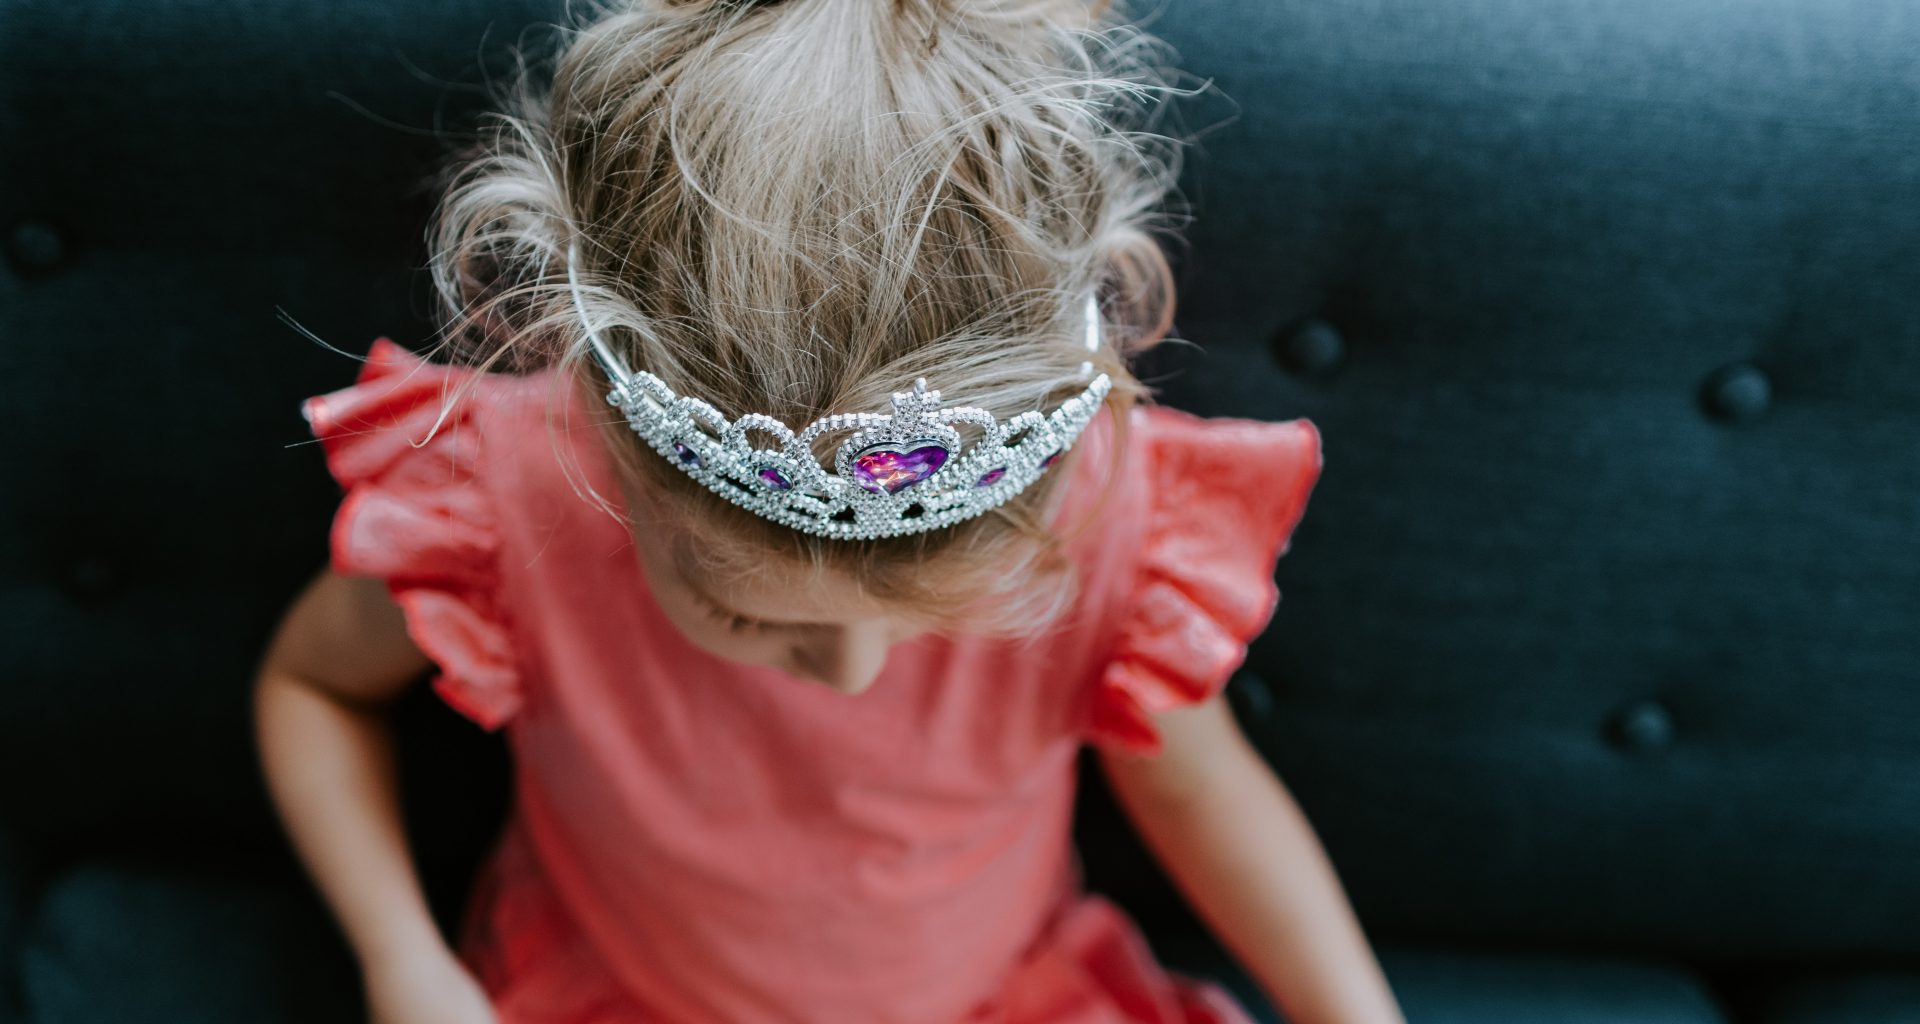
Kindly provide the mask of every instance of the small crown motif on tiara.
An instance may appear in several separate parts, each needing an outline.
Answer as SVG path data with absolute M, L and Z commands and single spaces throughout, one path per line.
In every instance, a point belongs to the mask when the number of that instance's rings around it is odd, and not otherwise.
M 651 372 L 629 370 L 588 325 L 593 351 L 613 384 L 605 400 L 622 411 L 632 429 L 660 455 L 722 497 L 765 518 L 811 534 L 843 539 L 869 539 L 928 531 L 973 518 L 1009 501 L 1038 479 L 1072 445 L 1098 411 L 1111 388 L 1110 378 L 1083 360 L 1080 374 L 1090 382 L 1051 412 L 1027 411 L 1002 422 L 986 410 L 969 406 L 942 406 L 941 393 L 920 376 L 909 390 L 892 394 L 890 413 L 839 413 L 818 419 L 797 433 L 775 417 L 751 412 L 731 421 L 703 399 L 678 394 Z M 822 434 L 853 431 L 836 451 L 831 471 L 820 464 L 813 444 Z M 1098 300 L 1088 295 L 1086 348 L 1096 351 L 1100 337 Z M 966 446 L 956 425 L 974 423 L 983 431 L 974 444 Z M 573 270 L 578 255 L 567 268 L 583 323 L 586 315 Z M 753 433 L 764 435 L 772 444 L 752 444 Z

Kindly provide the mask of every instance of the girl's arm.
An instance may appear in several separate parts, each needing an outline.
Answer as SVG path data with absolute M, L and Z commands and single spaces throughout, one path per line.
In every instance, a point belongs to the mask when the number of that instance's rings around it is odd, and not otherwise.
M 1333 867 L 1300 807 L 1241 732 L 1223 695 L 1216 695 L 1200 705 L 1172 710 L 1155 717 L 1165 745 L 1158 757 L 1137 757 L 1101 750 L 1100 761 L 1118 801 L 1180 890 L 1293 1024 L 1404 1024 L 1404 1016 L 1348 902 Z
M 342 927 L 363 971 L 375 1022 L 492 1021 L 485 996 L 455 958 L 433 920 L 408 849 L 400 810 L 387 706 L 432 664 L 408 636 L 401 611 L 378 578 L 340 576 L 327 568 L 304 590 L 280 622 L 257 672 L 254 707 L 257 739 L 269 790 L 296 849 Z

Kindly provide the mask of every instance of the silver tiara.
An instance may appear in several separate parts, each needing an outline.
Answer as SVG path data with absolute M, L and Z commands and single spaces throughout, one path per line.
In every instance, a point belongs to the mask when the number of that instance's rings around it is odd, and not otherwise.
M 1020 494 L 1067 450 L 1095 415 L 1112 386 L 1107 373 L 1093 374 L 1092 361 L 1082 361 L 1077 380 L 1090 379 L 1084 391 L 1067 399 L 1053 412 L 1026 411 L 1001 424 L 987 410 L 966 406 L 941 408 L 941 394 L 918 377 L 909 391 L 893 393 L 891 413 L 842 413 L 818 419 L 797 434 L 773 417 L 752 412 L 730 421 L 705 400 L 676 394 L 651 372 L 630 370 L 594 331 L 579 291 L 577 246 L 570 245 L 567 271 L 573 299 L 598 362 L 614 386 L 605 401 L 621 409 L 634 431 L 668 460 L 720 496 L 763 517 L 809 533 L 841 539 L 870 539 L 932 530 L 981 515 Z M 824 433 L 854 431 L 838 449 L 831 471 L 820 464 L 811 442 Z M 1085 343 L 1089 353 L 1098 351 L 1102 333 L 1097 299 L 1087 297 Z M 964 447 L 956 423 L 977 423 L 985 432 L 971 447 Z M 778 442 L 773 447 L 754 447 L 748 439 L 757 430 Z

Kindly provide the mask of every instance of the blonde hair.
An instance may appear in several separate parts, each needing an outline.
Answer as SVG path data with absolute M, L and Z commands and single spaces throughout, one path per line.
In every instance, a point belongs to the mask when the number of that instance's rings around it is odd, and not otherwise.
M 1164 203 L 1178 179 L 1181 141 L 1130 126 L 1168 86 L 1155 59 L 1163 45 L 1100 0 L 598 0 L 581 26 L 565 30 L 551 76 L 533 73 L 522 56 L 479 139 L 447 161 L 429 234 L 430 271 L 444 314 L 441 340 L 478 369 L 525 372 L 558 366 L 596 417 L 631 512 L 601 503 L 633 528 L 666 529 L 710 579 L 758 572 L 775 559 L 846 573 L 868 593 L 930 623 L 964 622 L 971 632 L 1032 635 L 1071 605 L 1077 585 L 1062 547 L 1099 512 L 1123 468 L 1128 410 L 1151 393 L 1127 368 L 1128 357 L 1166 338 L 1173 318 L 1173 275 L 1154 235 L 1173 224 Z M 733 417 L 760 411 L 798 428 L 827 413 L 888 409 L 890 395 L 922 375 L 952 403 L 984 407 L 1003 420 L 1027 409 L 1049 410 L 1079 389 L 1085 295 L 1098 289 L 1108 344 L 1094 359 L 1115 384 L 1107 402 L 1114 429 L 1107 486 L 1077 529 L 1056 536 L 1045 517 L 1078 447 L 1022 494 L 987 515 L 929 532 L 867 541 L 824 539 L 763 519 L 720 499 L 641 442 L 603 398 L 608 386 L 592 358 L 564 273 L 569 241 L 579 242 L 581 297 L 595 330 L 628 361 Z M 825 459 L 845 435 L 828 435 Z

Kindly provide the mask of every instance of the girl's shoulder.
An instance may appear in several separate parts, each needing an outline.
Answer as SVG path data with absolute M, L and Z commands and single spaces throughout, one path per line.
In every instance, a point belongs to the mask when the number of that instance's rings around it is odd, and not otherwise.
M 499 459 L 540 422 L 553 375 L 510 376 L 432 362 L 383 336 L 372 344 L 353 384 L 304 399 L 299 409 L 323 448 L 326 467 L 344 492 L 327 536 L 330 563 L 335 573 L 381 578 L 406 614 L 410 635 L 439 668 L 433 687 L 452 705 L 490 729 L 504 723 L 520 705 L 520 675 L 511 640 L 511 613 L 500 583 L 499 554 L 515 506 L 501 486 L 515 474 L 498 470 Z
M 299 409 L 333 461 L 346 456 L 392 462 L 401 456 L 391 445 L 404 441 L 415 450 L 429 448 L 439 441 L 439 431 L 451 428 L 449 436 L 476 435 L 492 428 L 511 432 L 516 423 L 494 428 L 494 422 L 529 415 L 538 409 L 537 399 L 554 391 L 558 377 L 551 373 L 520 375 L 485 371 L 468 366 L 434 362 L 382 335 L 373 341 L 352 384 L 305 399 Z
M 1101 608 L 1114 624 L 1105 654 L 1081 705 L 1081 724 L 1086 738 L 1110 748 L 1143 755 L 1157 752 L 1160 740 L 1151 718 L 1160 711 L 1201 702 L 1219 692 L 1246 657 L 1248 646 L 1270 623 L 1281 599 L 1274 572 L 1304 514 L 1323 465 L 1320 431 L 1309 418 L 1274 421 L 1198 415 L 1167 406 L 1143 404 L 1130 409 L 1122 482 L 1111 499 L 1109 524 L 1087 543 L 1089 555 L 1125 566 L 1109 574 Z M 1096 476 L 1097 451 L 1085 471 Z

